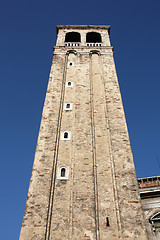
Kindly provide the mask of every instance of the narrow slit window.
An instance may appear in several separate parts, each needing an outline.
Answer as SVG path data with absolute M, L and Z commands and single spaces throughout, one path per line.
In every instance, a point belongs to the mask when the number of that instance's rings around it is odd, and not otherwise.
M 109 218 L 107 216 L 106 219 L 106 226 L 109 227 L 110 226 L 109 222 Z

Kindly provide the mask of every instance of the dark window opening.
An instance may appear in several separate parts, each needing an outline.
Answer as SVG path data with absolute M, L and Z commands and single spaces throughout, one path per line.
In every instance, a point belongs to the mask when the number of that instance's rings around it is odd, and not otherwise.
M 70 104 L 68 102 L 66 105 L 66 108 L 70 108 Z
M 74 64 L 71 62 L 70 61 L 69 66 L 72 66 Z
M 68 137 L 68 132 L 65 132 L 64 134 L 64 138 L 67 139 Z
M 71 86 L 71 82 L 68 82 L 68 86 Z
M 81 42 L 81 38 L 80 33 L 76 32 L 68 32 L 70 33 L 66 33 L 65 40 L 65 42 Z
M 66 169 L 64 168 L 62 168 L 61 171 L 61 177 L 65 177 L 65 173 Z
M 87 32 L 86 38 L 86 42 L 89 43 L 101 43 L 102 42 L 101 37 L 102 36 L 98 33 L 94 32 L 89 32 L 88 34 Z

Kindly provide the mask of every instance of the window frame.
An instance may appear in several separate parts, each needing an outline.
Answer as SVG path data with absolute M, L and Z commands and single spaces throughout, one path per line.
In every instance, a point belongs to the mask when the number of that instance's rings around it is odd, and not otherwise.
M 61 133 L 61 140 L 68 141 L 72 140 L 71 139 L 71 132 L 67 130 L 63 131 Z M 68 133 L 68 138 L 64 138 L 64 134 L 67 133 Z
M 72 103 L 70 102 L 66 102 L 64 105 L 64 110 L 69 111 L 73 110 L 72 109 Z M 70 107 L 68 109 L 67 106 L 69 103 L 70 105 Z
M 73 87 L 73 85 L 74 85 L 72 81 L 67 81 L 66 83 L 66 87 L 70 87 L 69 88 Z M 69 82 L 71 82 L 71 85 L 68 85 Z
M 69 178 L 69 167 L 66 165 L 61 165 L 58 167 L 57 174 L 57 179 L 60 180 L 68 180 Z M 62 169 L 65 169 L 65 176 L 63 177 L 62 178 L 61 173 Z

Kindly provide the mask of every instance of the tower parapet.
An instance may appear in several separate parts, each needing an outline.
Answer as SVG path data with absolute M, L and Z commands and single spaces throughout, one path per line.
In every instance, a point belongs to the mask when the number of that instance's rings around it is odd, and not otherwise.
M 110 26 L 100 25 L 95 26 L 93 25 L 58 25 L 57 28 L 57 41 L 56 46 L 59 47 L 57 46 L 75 47 L 85 47 L 83 48 L 90 47 L 109 47 L 110 45 L 109 32 L 110 34 Z

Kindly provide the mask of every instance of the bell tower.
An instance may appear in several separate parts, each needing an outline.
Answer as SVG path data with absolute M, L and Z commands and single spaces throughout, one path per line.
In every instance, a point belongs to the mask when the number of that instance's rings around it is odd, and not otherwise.
M 119 88 L 113 55 L 113 48 L 110 43 L 110 27 L 101 25 L 97 26 L 89 25 L 58 25 L 57 30 L 57 41 L 54 51 L 47 92 L 43 110 L 36 151 L 21 232 L 19 240 L 103 240 L 110 239 L 115 240 L 134 239 L 146 240 L 145 224 L 138 191 L 138 187 L 130 144 L 126 122 Z

